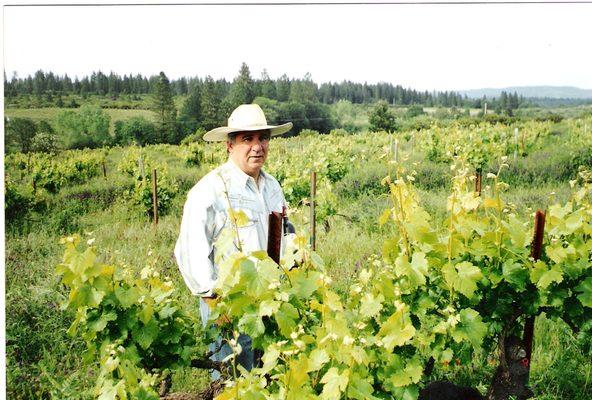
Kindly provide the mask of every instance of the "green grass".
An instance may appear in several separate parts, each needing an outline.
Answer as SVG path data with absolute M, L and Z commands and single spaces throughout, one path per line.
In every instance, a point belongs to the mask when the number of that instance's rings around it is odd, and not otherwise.
M 66 108 L 49 107 L 47 108 L 5 108 L 5 116 L 11 118 L 29 118 L 37 122 L 43 120 L 48 121 L 51 125 L 59 113 L 65 111 L 76 111 L 76 109 Z M 143 109 L 111 109 L 107 108 L 103 110 L 110 116 L 110 133 L 114 134 L 114 125 L 115 121 L 128 119 L 132 117 L 141 116 L 149 120 L 153 120 L 153 114 L 151 111 Z

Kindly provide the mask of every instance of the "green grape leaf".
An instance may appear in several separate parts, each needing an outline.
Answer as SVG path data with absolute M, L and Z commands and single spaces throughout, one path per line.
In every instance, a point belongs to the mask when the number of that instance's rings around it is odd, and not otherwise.
M 337 400 L 341 398 L 341 393 L 345 391 L 349 381 L 349 370 L 344 370 L 340 375 L 338 369 L 332 366 L 322 378 L 320 383 L 324 383 L 323 389 L 320 397 L 323 400 Z
M 230 209 L 229 212 L 230 217 L 234 220 L 238 228 L 239 227 L 243 227 L 250 223 L 251 221 L 250 219 L 243 210 L 238 210 Z
M 567 203 L 564 207 L 559 204 L 555 204 L 550 206 L 549 209 L 549 216 L 554 218 L 561 219 L 559 220 L 564 219 L 566 215 L 570 212 L 572 208 L 572 204 L 571 203 Z
M 324 303 L 330 310 L 335 311 L 342 311 L 343 309 L 340 298 L 336 293 L 335 293 L 329 289 L 325 290 L 325 299 Z
M 543 289 L 547 289 L 552 282 L 561 283 L 563 280 L 562 271 L 554 265 L 551 269 L 543 273 L 537 283 L 537 286 Z
M 403 276 L 408 277 L 410 285 L 413 287 L 426 284 L 426 276 L 428 272 L 428 264 L 424 253 L 420 252 L 414 252 L 411 263 L 410 264 L 406 255 L 407 254 L 400 254 L 395 261 L 395 272 L 398 277 Z
M 245 282 L 244 283 L 246 287 L 246 293 L 250 296 L 255 298 L 259 297 L 268 290 L 269 281 L 267 277 L 262 273 L 260 273 L 257 267 L 254 262 L 246 262 L 242 263 L 241 276 L 241 283 Z
M 410 386 L 395 388 L 394 389 L 392 393 L 394 398 L 398 400 L 417 400 L 419 393 L 418 387 L 416 385 L 412 385 Z
M 275 314 L 274 316 L 279 328 L 281 333 L 286 337 L 289 337 L 292 332 L 293 332 L 297 325 L 296 320 L 298 320 L 298 311 L 292 304 L 288 303 L 283 303 L 279 310 Z
M 281 303 L 277 301 L 273 300 L 263 300 L 259 305 L 259 316 L 263 317 L 264 316 L 270 316 L 277 312 L 279 308 Z
M 527 269 L 523 268 L 522 264 L 514 262 L 511 260 L 507 260 L 502 266 L 502 272 L 505 280 L 513 286 L 520 292 L 524 291 L 529 278 Z
M 464 295 L 468 298 L 471 298 L 477 288 L 477 283 L 483 276 L 483 275 L 480 269 L 469 262 L 465 261 L 455 265 L 455 267 L 458 272 L 458 278 L 455 284 L 455 289 Z
M 571 234 L 582 227 L 584 223 L 584 218 L 583 211 L 581 210 L 577 210 L 572 213 L 569 217 L 565 219 L 565 224 L 567 231 L 568 234 Z
M 460 311 L 460 320 L 452 330 L 451 333 L 455 342 L 461 342 L 467 340 L 475 347 L 479 347 L 481 344 L 484 337 L 487 332 L 487 324 L 483 322 L 481 317 L 478 312 L 469 308 L 467 308 Z
M 404 369 L 400 369 L 392 373 L 390 379 L 391 382 L 394 387 L 401 387 L 410 385 L 412 383 L 416 383 L 420 380 L 423 373 L 423 366 L 420 360 L 414 358 L 406 364 Z
M 463 209 L 467 211 L 471 211 L 477 209 L 481 203 L 482 200 L 480 196 L 475 192 L 468 192 L 461 196 L 459 200 Z
M 471 298 L 477 288 L 477 283 L 483 276 L 481 270 L 470 262 L 464 261 L 453 266 L 448 264 L 442 267 L 442 272 L 446 282 L 450 287 L 466 296 L 466 297 Z
M 178 309 L 178 308 L 171 303 L 165 305 L 162 309 L 158 311 L 158 315 L 160 319 L 166 319 L 172 316 Z
M 103 312 L 100 317 L 93 321 L 88 321 L 87 324 L 89 330 L 93 332 L 99 332 L 106 328 L 109 321 L 113 321 L 117 319 L 117 313 L 113 312 Z
M 79 288 L 80 289 L 75 289 L 70 292 L 70 305 L 76 308 L 81 307 L 97 307 L 101 302 L 104 296 L 104 293 L 98 291 L 93 287 L 86 284 Z
M 558 283 L 562 282 L 563 279 L 562 272 L 557 265 L 553 265 L 550 269 L 542 260 L 537 260 L 534 265 L 530 272 L 530 278 L 533 283 L 538 287 L 542 289 L 547 289 L 551 283 L 555 282 Z
M 105 379 L 100 389 L 98 400 L 114 400 L 118 398 L 120 393 L 121 393 L 121 389 L 125 387 L 125 380 L 119 380 L 116 385 L 112 379 Z
M 378 336 L 382 338 L 383 345 L 390 353 L 395 347 L 403 345 L 413 337 L 416 331 L 408 315 L 403 307 L 390 316 L 382 325 L 380 330 Z
M 305 354 L 301 354 L 299 358 L 290 360 L 289 365 L 289 369 L 287 373 L 289 377 L 290 388 L 301 388 L 308 379 L 308 372 L 307 374 L 308 366 L 308 360 Z
M 265 349 L 265 351 L 261 359 L 263 362 L 262 373 L 267 373 L 276 366 L 279 358 L 280 354 L 279 350 L 274 346 L 276 345 L 271 345 Z
M 240 319 L 238 325 L 240 331 L 254 338 L 258 337 L 265 332 L 265 327 L 261 318 L 258 314 L 254 313 L 245 313 Z
M 391 215 L 392 209 L 387 209 L 383 211 L 378 220 L 380 226 L 384 225 L 385 223 L 389 221 Z
M 376 297 L 371 293 L 367 293 L 362 296 L 361 302 L 360 313 L 364 318 L 370 318 L 375 316 L 381 311 L 383 307 L 382 302 L 384 302 L 384 297 L 381 293 Z
M 505 227 L 510 239 L 515 246 L 519 248 L 525 248 L 529 243 L 529 238 L 527 234 L 527 230 L 525 229 L 525 225 L 517 218 L 515 214 L 510 214 L 507 222 L 502 220 L 502 225 Z
M 559 242 L 560 243 L 552 244 L 550 245 L 545 248 L 545 252 L 550 259 L 554 262 L 558 264 L 559 264 L 564 260 L 567 258 L 568 254 L 566 249 L 561 246 L 563 245 Z
M 316 371 L 321 369 L 323 365 L 330 361 L 329 355 L 325 349 L 320 348 L 316 348 L 310 353 L 309 357 L 308 370 L 307 372 L 311 372 Z
M 148 303 L 146 303 L 141 309 L 138 316 L 139 316 L 140 321 L 144 323 L 145 324 L 147 324 L 149 320 L 153 317 L 154 313 L 154 310 L 152 305 Z
M 130 307 L 139 300 L 140 293 L 137 287 L 130 287 L 128 290 L 120 286 L 115 289 L 115 295 L 117 299 L 120 303 L 123 308 L 126 309 Z
M 132 333 L 133 338 L 143 349 L 147 349 L 153 342 L 157 338 L 159 331 L 159 327 L 157 321 L 152 318 L 146 325 L 136 326 Z
M 292 288 L 291 292 L 295 294 L 298 298 L 307 299 L 320 287 L 317 283 L 320 273 L 315 271 L 307 272 L 306 270 L 296 269 L 291 276 Z
M 592 275 L 585 280 L 580 283 L 580 284 L 575 288 L 576 292 L 582 293 L 577 296 L 577 297 L 584 306 L 592 308 Z
M 374 389 L 371 383 L 367 380 L 361 377 L 357 373 L 353 373 L 350 378 L 348 387 L 347 388 L 347 398 L 352 398 L 358 400 L 379 400 L 379 398 L 373 396 Z M 366 379 L 372 379 L 370 376 Z
M 93 279 L 92 285 L 100 292 L 104 293 L 105 294 L 109 293 L 112 291 L 113 281 L 112 276 L 108 276 L 102 275 Z
M 148 389 L 144 387 L 141 386 L 136 389 L 132 394 L 132 398 L 134 399 L 141 400 L 159 400 L 160 398 L 156 392 L 152 389 Z

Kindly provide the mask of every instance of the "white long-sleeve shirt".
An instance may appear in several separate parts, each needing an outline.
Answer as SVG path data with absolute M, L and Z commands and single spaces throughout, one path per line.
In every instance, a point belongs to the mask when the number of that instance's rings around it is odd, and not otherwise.
M 243 252 L 248 252 L 267 249 L 268 227 L 269 214 L 273 211 L 281 212 L 286 204 L 282 190 L 277 180 L 261 170 L 258 184 L 230 160 L 203 177 L 189 192 L 185 203 L 179 236 L 174 251 L 180 271 L 187 286 L 194 295 L 210 297 L 217 278 L 217 268 L 214 262 L 215 242 L 223 228 L 231 223 L 228 214 L 228 201 L 235 211 L 242 210 L 251 221 L 238 229 Z M 228 190 L 228 200 L 225 194 Z

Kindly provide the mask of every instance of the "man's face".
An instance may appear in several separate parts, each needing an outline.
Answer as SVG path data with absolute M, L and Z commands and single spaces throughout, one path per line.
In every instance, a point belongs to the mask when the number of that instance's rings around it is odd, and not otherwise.
M 269 131 L 265 131 L 242 132 L 238 133 L 234 136 L 234 140 L 227 142 L 227 148 L 234 163 L 244 172 L 252 177 L 257 178 L 262 167 L 266 160 L 268 152 L 270 137 Z

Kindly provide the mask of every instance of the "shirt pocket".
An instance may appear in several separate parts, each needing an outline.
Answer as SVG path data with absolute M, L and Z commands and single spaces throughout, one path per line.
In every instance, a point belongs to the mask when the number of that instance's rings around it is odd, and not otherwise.
M 249 221 L 245 223 L 241 224 L 241 227 L 245 227 L 254 225 L 257 221 L 257 214 L 259 210 L 258 204 L 255 200 L 251 199 L 244 195 L 240 194 L 236 194 L 230 193 L 228 199 L 233 210 L 238 212 L 242 211 L 247 217 Z
M 264 225 L 266 224 L 262 207 L 258 201 L 244 194 L 234 194 L 230 193 L 229 200 L 231 205 L 235 211 L 241 211 L 247 218 L 247 222 L 243 223 L 238 226 L 238 233 L 243 250 L 249 252 L 264 249 L 266 245 L 266 229 Z

